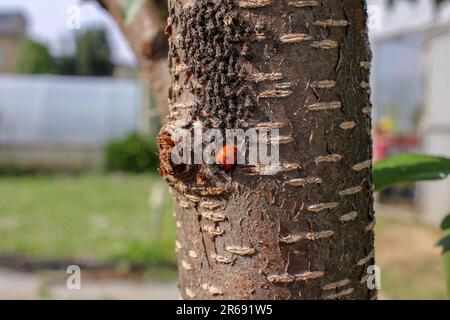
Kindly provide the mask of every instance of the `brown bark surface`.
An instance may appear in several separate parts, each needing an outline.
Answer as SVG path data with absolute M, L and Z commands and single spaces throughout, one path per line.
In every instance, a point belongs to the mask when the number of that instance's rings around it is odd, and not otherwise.
M 369 73 L 371 57 L 367 37 L 365 3 L 359 0 L 242 0 L 238 1 L 170 0 L 169 4 L 170 66 L 172 81 L 170 92 L 171 122 L 163 128 L 159 140 L 162 160 L 161 173 L 170 184 L 176 207 L 175 211 L 178 233 L 176 246 L 179 257 L 181 296 L 187 299 L 373 299 L 377 293 L 368 289 L 365 282 L 367 266 L 374 264 L 373 226 L 374 222 L 371 170 L 371 138 Z M 175 126 L 189 127 L 195 119 L 202 121 L 206 127 L 231 128 L 281 128 L 280 150 L 281 172 L 274 176 L 259 176 L 260 167 L 237 166 L 229 172 L 215 166 L 173 166 L 168 155 L 173 145 L 170 134 Z

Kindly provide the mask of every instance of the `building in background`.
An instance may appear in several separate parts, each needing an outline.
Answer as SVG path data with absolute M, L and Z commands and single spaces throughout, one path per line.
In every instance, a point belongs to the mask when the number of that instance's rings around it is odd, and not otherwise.
M 0 73 L 14 73 L 16 69 L 18 55 L 19 57 L 20 44 L 26 33 L 27 21 L 25 16 L 21 12 L 11 13 L 2 12 L 4 13 L 0 13 Z
M 142 105 L 148 106 L 148 93 L 143 85 L 137 80 L 99 77 L 25 76 L 5 75 L 0 77 L 0 167 L 16 167 L 27 170 L 81 170 L 101 168 L 103 163 L 105 145 L 112 140 L 122 138 L 133 131 L 141 131 L 141 115 Z
M 450 21 L 431 22 L 409 28 L 404 28 L 377 34 L 372 37 L 372 47 L 374 54 L 372 77 L 375 131 L 374 135 L 375 153 L 377 160 L 387 156 L 405 152 L 418 152 L 434 155 L 450 157 L 450 92 L 449 88 L 450 78 L 450 62 L 448 58 L 450 50 Z M 424 221 L 437 226 L 450 211 L 450 179 L 438 182 L 421 183 L 410 192 L 403 193 L 412 197 L 413 203 Z M 385 126 L 386 118 L 390 119 L 395 125 Z M 382 130 L 389 126 L 392 130 Z
M 423 50 L 424 82 L 423 115 L 421 122 L 420 132 L 422 139 L 422 151 L 428 154 L 450 157 L 450 61 L 449 57 L 450 47 L 450 22 L 447 22 L 427 28 L 424 32 Z M 420 186 L 419 200 L 420 200 L 421 211 L 425 220 L 430 223 L 437 225 L 442 221 L 443 217 L 450 213 L 450 178 L 445 180 L 432 183 L 425 183 Z

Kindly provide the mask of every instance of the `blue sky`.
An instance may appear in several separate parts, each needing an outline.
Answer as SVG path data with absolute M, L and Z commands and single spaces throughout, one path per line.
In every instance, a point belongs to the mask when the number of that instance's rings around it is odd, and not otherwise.
M 30 36 L 48 45 L 53 54 L 59 54 L 73 50 L 72 34 L 73 30 L 68 29 L 67 24 L 69 16 L 67 12 L 68 8 L 72 5 L 80 5 L 81 29 L 94 25 L 102 24 L 107 27 L 113 49 L 115 62 L 131 65 L 136 63 L 135 58 L 133 54 L 118 28 L 108 14 L 94 2 L 83 3 L 79 0 L 0 0 L 0 12 L 16 11 L 19 10 L 26 14 L 29 21 L 28 32 Z

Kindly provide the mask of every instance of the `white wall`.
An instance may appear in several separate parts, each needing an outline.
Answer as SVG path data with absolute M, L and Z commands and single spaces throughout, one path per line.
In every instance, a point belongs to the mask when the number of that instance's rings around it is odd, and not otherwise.
M 425 48 L 426 57 L 425 100 L 424 118 L 422 123 L 423 151 L 428 154 L 438 155 L 450 157 L 450 61 L 449 57 L 450 47 L 450 29 L 449 32 L 431 37 L 427 40 Z M 441 182 L 434 182 L 421 184 L 419 193 L 422 213 L 425 220 L 437 226 L 447 214 L 450 213 L 450 179 L 448 178 Z
M 0 76 L 0 144 L 51 144 L 74 145 L 102 145 L 113 139 L 122 137 L 130 132 L 138 129 L 138 120 L 144 102 L 143 86 L 134 80 L 103 78 L 46 76 Z

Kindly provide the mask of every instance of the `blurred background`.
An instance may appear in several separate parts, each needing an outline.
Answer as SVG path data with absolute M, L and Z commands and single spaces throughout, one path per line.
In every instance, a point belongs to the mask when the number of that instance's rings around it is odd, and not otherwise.
M 118 27 L 106 11 L 94 1 L 60 0 L 2 0 L 0 4 L 0 299 L 176 299 L 178 295 L 176 282 L 175 227 L 168 190 L 158 176 L 155 138 L 160 126 L 158 110 L 147 84 L 140 80 L 137 61 Z M 436 6 L 436 0 L 398 0 L 392 5 L 389 0 L 369 0 L 370 34 L 374 58 L 372 76 L 375 160 L 404 152 L 421 152 L 436 155 L 450 156 L 450 59 L 450 2 Z M 382 270 L 381 299 L 447 299 L 443 260 L 435 244 L 442 235 L 437 226 L 450 211 L 450 183 L 448 179 L 440 182 L 400 185 L 376 194 L 377 226 L 377 263 Z M 66 290 L 66 270 L 68 265 L 78 265 L 82 270 L 82 290 Z M 68 23 L 74 4 L 80 11 L 80 26 Z

